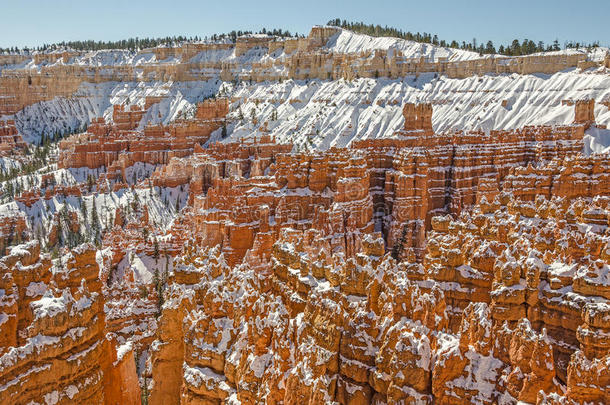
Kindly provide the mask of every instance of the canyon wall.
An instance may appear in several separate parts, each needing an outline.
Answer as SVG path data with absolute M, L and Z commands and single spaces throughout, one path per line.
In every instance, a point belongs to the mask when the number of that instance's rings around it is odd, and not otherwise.
M 0 156 L 13 156 L 23 152 L 27 146 L 15 126 L 14 120 L 0 121 Z
M 229 97 L 204 100 L 189 116 L 164 125 L 146 125 L 145 117 L 167 100 L 156 94 L 136 103 L 114 104 L 111 116 L 94 118 L 86 131 L 59 141 L 56 164 L 8 183 L 33 178 L 33 185 L 0 208 L 0 403 L 73 403 L 134 404 L 142 399 L 151 404 L 268 403 L 272 404 L 517 403 L 556 404 L 610 402 L 610 166 L 606 154 L 583 155 L 585 136 L 607 129 L 595 123 L 596 101 L 589 99 L 564 100 L 563 105 L 575 107 L 573 124 L 558 126 L 527 126 L 512 130 L 434 132 L 432 103 L 405 103 L 402 107 L 403 126 L 391 137 L 350 142 L 348 147 L 305 151 L 268 135 L 274 123 L 266 122 L 239 142 L 222 141 L 231 123 Z M 0 114 L 10 114 L 38 101 L 73 96 L 83 83 L 210 80 L 352 79 L 359 77 L 402 77 L 431 71 L 450 77 L 513 73 L 555 73 L 566 68 L 593 69 L 586 74 L 602 74 L 606 70 L 582 54 L 535 55 L 515 58 L 489 57 L 466 61 L 404 57 L 400 50 L 365 50 L 355 53 L 331 52 L 327 46 L 342 32 L 332 27 L 315 27 L 307 38 L 281 40 L 264 34 L 239 37 L 235 43 L 194 43 L 141 50 L 149 59 L 139 64 L 77 64 L 82 53 L 64 52 L 34 55 L 40 69 L 3 69 L 0 76 Z M 25 148 L 13 121 L 0 122 L 0 154 Z M 375 105 L 399 108 L 400 97 L 388 96 Z M 271 97 L 299 104 L 299 95 L 275 94 Z M 26 61 L 1 55 L 0 65 Z M 506 111 L 514 107 L 505 99 L 501 105 Z M 78 242 L 65 242 L 68 233 Z
M 93 120 L 87 132 L 75 135 L 61 141 L 60 148 L 59 167 L 68 168 L 86 167 L 92 169 L 104 167 L 108 169 L 109 174 L 124 180 L 124 170 L 138 162 L 156 165 L 168 163 L 172 157 L 190 156 L 195 146 L 206 142 L 214 131 L 225 125 L 225 118 L 228 111 L 228 101 L 224 99 L 211 101 L 207 100 L 199 104 L 195 113 L 195 118 L 190 120 L 179 120 L 167 126 L 158 125 L 145 127 L 141 132 L 135 130 L 140 123 L 144 111 L 132 106 L 127 111 L 123 105 L 115 105 L 112 123 L 106 124 L 102 118 Z
M 175 159 L 152 176 L 157 185 L 189 184 L 194 193 L 193 206 L 183 213 L 191 225 L 179 230 L 191 233 L 170 277 L 151 359 L 151 403 L 255 402 L 264 397 L 266 403 L 448 403 L 562 403 L 566 401 L 603 403 L 609 400 L 608 384 L 607 289 L 610 167 L 604 155 L 581 156 L 584 123 L 577 111 L 574 125 L 562 127 L 530 127 L 511 132 L 435 134 L 428 130 L 427 106 L 405 106 L 405 127 L 396 139 L 355 143 L 350 151 L 336 148 L 316 155 L 289 153 L 265 137 L 249 143 L 217 145 L 186 158 Z
M 395 78 L 432 72 L 454 78 L 463 78 L 487 74 L 527 74 L 538 73 L 553 74 L 568 68 L 587 68 L 603 66 L 608 57 L 601 62 L 587 61 L 587 55 L 579 53 L 549 54 L 509 57 L 499 56 L 475 58 L 471 60 L 449 60 L 445 57 L 431 58 L 420 56 L 404 55 L 399 49 L 393 50 L 377 49 L 348 53 L 331 51 L 326 47 L 330 38 L 339 34 L 340 30 L 332 27 L 314 27 L 307 38 L 285 39 L 262 35 L 252 35 L 237 38 L 236 43 L 187 43 L 173 47 L 166 46 L 142 50 L 132 59 L 154 53 L 155 58 L 135 64 L 125 64 L 73 62 L 80 57 L 86 62 L 92 53 L 78 52 L 35 53 L 31 58 L 37 68 L 11 68 L 0 71 L 0 115 L 13 114 L 34 103 L 51 100 L 57 97 L 73 98 L 81 83 L 179 81 L 203 81 L 218 77 L 225 81 L 241 80 L 258 82 L 291 79 L 344 79 L 384 77 Z M 24 58 L 20 55 L 2 55 L 6 58 Z M 64 63 L 53 63 L 61 59 Z M 253 52 L 255 57 L 247 56 Z
M 421 259 L 425 242 L 425 234 L 434 215 L 450 213 L 457 214 L 464 208 L 475 203 L 479 183 L 488 180 L 502 181 L 513 169 L 577 154 L 583 148 L 584 124 L 550 127 L 526 127 L 515 131 L 467 132 L 436 134 L 431 131 L 432 106 L 428 105 L 404 105 L 405 127 L 394 139 L 356 141 L 350 149 L 333 149 L 315 154 L 290 152 L 290 146 L 276 145 L 266 136 L 238 144 L 216 144 L 187 158 L 176 158 L 152 175 L 153 185 L 165 187 L 189 186 L 192 204 L 193 238 L 210 247 L 220 243 L 229 263 L 233 265 L 241 261 L 248 250 L 264 242 L 257 240 L 260 233 L 277 236 L 282 228 L 289 225 L 301 229 L 320 223 L 329 222 L 328 233 L 339 232 L 345 228 L 365 232 L 372 227 L 381 232 L 388 250 L 393 250 L 397 258 L 410 249 Z M 351 206 L 341 214 L 336 209 Z
M 10 249 L 9 254 L 0 259 L 2 289 L 0 335 L 0 404 L 23 404 L 41 400 L 46 403 L 139 404 L 139 388 L 133 365 L 133 353 L 129 350 L 117 350 L 113 342 L 106 339 L 105 326 L 104 301 L 98 276 L 98 266 L 95 260 L 95 249 L 89 245 L 83 245 L 64 257 L 60 268 L 53 268 L 49 255 L 40 255 L 40 246 L 36 240 Z
M 434 217 L 423 262 L 407 260 L 398 263 L 389 255 L 385 255 L 382 234 L 347 231 L 329 236 L 321 229 L 283 229 L 273 247 L 269 264 L 263 268 L 248 260 L 233 268 L 218 248 L 208 249 L 188 244 L 170 282 L 168 301 L 163 309 L 158 352 L 153 352 L 151 403 L 190 403 L 236 401 L 255 404 L 260 397 L 267 403 L 393 403 L 413 401 L 420 403 L 554 403 L 564 401 L 604 403 L 608 401 L 608 344 L 606 340 L 608 303 L 606 295 L 608 205 L 607 186 L 610 167 L 601 159 L 568 159 L 565 166 L 573 168 L 572 176 L 560 173 L 553 162 L 542 168 L 553 183 L 549 198 L 541 194 L 534 201 L 515 197 L 508 183 L 498 192 L 489 188 L 471 210 L 464 210 L 455 221 L 449 217 Z M 576 196 L 566 189 L 576 190 L 571 180 L 594 170 L 602 174 L 598 186 Z M 358 240 L 354 252 L 333 249 L 334 237 Z

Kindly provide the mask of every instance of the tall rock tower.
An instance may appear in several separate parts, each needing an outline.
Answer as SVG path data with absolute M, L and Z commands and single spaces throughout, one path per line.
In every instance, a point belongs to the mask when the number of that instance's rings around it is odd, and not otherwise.
M 585 124 L 589 126 L 595 123 L 594 108 L 596 102 L 592 99 L 587 99 L 583 100 L 577 100 L 575 103 L 575 116 L 574 123 L 581 124 Z
M 433 133 L 432 128 L 432 121 L 431 121 L 433 109 L 431 104 L 427 103 L 423 104 L 406 103 L 403 108 L 403 115 L 405 120 L 404 129 L 406 131 L 424 131 L 425 135 L 430 135 Z

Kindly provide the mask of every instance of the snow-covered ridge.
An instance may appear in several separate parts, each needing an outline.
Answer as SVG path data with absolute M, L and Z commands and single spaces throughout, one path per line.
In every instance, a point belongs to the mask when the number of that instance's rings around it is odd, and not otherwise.
M 81 52 L 70 50 L 35 52 L 30 55 L 30 59 L 23 63 L 3 66 L 3 70 L 24 69 L 37 69 L 43 66 L 60 65 L 71 65 L 97 67 L 110 66 L 140 66 L 163 63 L 175 64 L 190 62 L 236 62 L 247 63 L 274 60 L 284 60 L 290 56 L 281 46 L 279 52 L 255 52 L 248 55 L 237 55 L 234 47 L 226 49 L 221 46 L 231 45 L 226 39 L 215 42 L 205 41 L 183 43 L 175 46 L 161 45 L 155 48 L 144 49 L 138 52 L 118 49 Z M 391 37 L 375 37 L 350 31 L 342 28 L 332 27 L 336 31 L 319 50 L 326 52 L 356 54 L 378 50 L 387 51 L 390 58 L 398 52 L 405 58 L 414 59 L 424 58 L 430 62 L 437 62 L 442 59 L 452 62 L 494 58 L 513 59 L 502 55 L 481 55 L 477 52 L 456 49 Z M 583 48 L 533 54 L 534 56 L 547 55 L 585 55 L 588 61 L 602 61 L 609 50 L 603 47 L 589 49 Z M 239 37 L 238 42 L 252 40 L 257 41 L 257 45 L 265 49 L 265 41 L 278 43 L 285 42 L 285 38 L 271 36 L 266 34 L 255 34 Z M 189 46 L 202 49 L 208 48 L 195 54 L 181 52 Z M 178 50 L 173 57 L 159 57 L 171 49 Z M 307 40 L 312 40 L 313 30 Z M 60 57 L 62 53 L 70 56 Z
M 610 112 L 602 100 L 610 98 L 610 77 L 604 67 L 566 69 L 553 74 L 515 74 L 501 73 L 476 75 L 472 72 L 454 76 L 416 70 L 397 74 L 398 78 L 358 79 L 345 72 L 345 79 L 327 80 L 326 68 L 309 72 L 307 64 L 295 67 L 282 47 L 274 48 L 266 40 L 279 42 L 284 40 L 270 36 L 244 36 L 237 40 L 242 48 L 239 53 L 225 41 L 216 43 L 188 43 L 185 48 L 159 47 L 140 52 L 121 50 L 96 51 L 59 59 L 52 63 L 96 67 L 103 71 L 132 66 L 164 64 L 155 82 L 128 75 L 122 82 L 82 83 L 72 97 L 59 97 L 30 105 L 13 115 L 19 130 L 27 142 L 36 142 L 41 134 L 77 128 L 98 116 L 110 121 L 114 104 L 138 105 L 144 108 L 146 96 L 157 97 L 161 100 L 146 111 L 139 129 L 148 124 L 169 123 L 193 110 L 197 102 L 214 95 L 227 96 L 233 99 L 228 141 L 255 135 L 261 124 L 268 122 L 270 132 L 280 141 L 294 143 L 299 148 L 323 150 L 333 146 L 346 146 L 356 139 L 390 137 L 403 125 L 401 106 L 405 103 L 431 103 L 434 107 L 433 123 L 434 131 L 512 129 L 528 125 L 570 124 L 573 119 L 573 108 L 562 104 L 562 100 L 595 98 L 597 123 L 610 126 Z M 405 58 L 467 62 L 480 57 L 478 53 L 447 48 L 395 38 L 373 37 L 334 27 L 315 27 L 309 37 L 297 41 L 312 41 L 327 56 L 333 53 L 365 53 L 364 58 L 357 54 L 354 68 L 366 68 L 370 78 L 377 65 L 358 65 L 364 60 L 375 60 L 370 55 L 373 50 L 381 50 L 391 55 L 399 53 Z M 182 59 L 206 66 L 190 70 L 197 73 L 177 81 L 167 79 L 166 67 L 172 70 L 172 64 L 182 63 Z M 606 48 L 570 50 L 547 53 L 551 55 L 586 55 L 591 59 L 604 59 Z M 588 151 L 604 151 L 608 145 L 606 133 L 597 131 L 587 143 Z M 224 76 L 219 66 L 227 61 L 234 67 L 229 76 Z M 251 114 L 256 116 L 259 125 L 251 125 Z M 237 86 L 230 81 L 235 78 L 243 79 Z M 26 66 L 38 68 L 33 59 Z M 501 62 L 509 63 L 511 59 L 502 56 Z M 299 71 L 292 76 L 291 69 Z M 264 47 L 269 44 L 271 53 Z
M 574 118 L 574 107 L 562 104 L 562 100 L 591 98 L 596 100 L 595 114 L 597 123 L 610 126 L 610 110 L 601 101 L 610 96 L 610 75 L 572 71 L 548 75 L 492 75 L 462 79 L 435 77 L 433 73 L 420 74 L 417 79 L 411 75 L 402 79 L 313 80 L 307 81 L 291 80 L 253 84 L 242 83 L 236 86 L 217 80 L 202 82 L 161 82 L 82 84 L 76 97 L 71 99 L 59 98 L 30 106 L 15 115 L 17 126 L 27 141 L 34 142 L 43 131 L 50 132 L 67 127 L 75 128 L 97 116 L 111 117 L 113 104 L 136 104 L 143 106 L 146 96 L 161 96 L 164 100 L 148 109 L 140 126 L 149 122 L 167 124 L 193 108 L 196 102 L 216 93 L 222 88 L 224 93 L 233 99 L 228 141 L 256 135 L 260 125 L 267 121 L 270 132 L 281 142 L 292 142 L 300 148 L 324 150 L 332 146 L 345 146 L 355 139 L 390 137 L 403 125 L 402 107 L 404 103 L 432 103 L 434 110 L 432 119 L 434 131 L 512 129 L 530 125 L 570 124 Z M 590 151 L 603 151 L 608 144 L 605 131 L 590 134 L 597 139 L 590 141 Z M 253 127 L 250 119 L 253 109 L 259 124 Z
M 440 58 L 446 58 L 450 61 L 456 61 L 480 59 L 490 57 L 491 55 L 480 56 L 478 52 L 474 52 L 457 49 L 449 48 L 391 37 L 374 37 L 363 34 L 359 34 L 345 29 L 341 29 L 327 43 L 328 50 L 338 53 L 357 53 L 366 51 L 381 50 L 385 50 L 391 52 L 400 51 L 404 57 L 412 58 L 426 57 L 426 59 L 436 61 Z

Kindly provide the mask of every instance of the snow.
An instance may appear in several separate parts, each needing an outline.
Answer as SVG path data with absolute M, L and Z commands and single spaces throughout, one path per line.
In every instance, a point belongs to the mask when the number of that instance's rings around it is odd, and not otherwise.
M 42 295 L 46 292 L 47 288 L 47 285 L 43 282 L 32 282 L 27 286 L 26 291 L 26 296 L 29 297 L 34 297 Z
M 9 157 L 0 157 L 0 170 L 5 172 L 9 172 L 12 169 L 17 169 L 21 167 L 21 163 L 17 160 L 13 159 Z
M 71 98 L 57 97 L 52 100 L 39 102 L 28 106 L 14 115 L 16 126 L 26 142 L 33 143 L 38 143 L 42 133 L 52 134 L 58 131 L 65 131 L 74 129 L 91 122 L 92 118 L 98 117 L 111 118 L 114 104 L 136 104 L 143 107 L 147 96 L 167 96 L 167 98 L 151 108 L 145 115 L 143 122 L 158 123 L 166 124 L 176 119 L 178 115 L 197 102 L 217 93 L 222 82 L 216 79 L 207 81 L 173 82 L 113 82 L 93 83 L 83 82 Z
M 122 360 L 126 354 L 130 353 L 133 349 L 133 344 L 130 340 L 126 343 L 121 345 L 117 348 L 117 359 L 114 364 L 115 366 L 122 361 Z
M 588 60 L 595 61 L 603 61 L 606 54 L 610 49 L 606 47 L 596 47 L 591 49 L 583 48 L 570 48 L 556 51 L 542 52 L 535 53 L 530 56 L 553 55 L 586 55 Z
M 592 127 L 587 130 L 583 139 L 584 147 L 584 154 L 589 155 L 595 153 L 606 153 L 610 152 L 610 129 L 603 129 L 595 127 Z
M 34 104 L 15 114 L 16 125 L 27 142 L 37 142 L 41 133 L 76 128 L 98 116 L 111 119 L 113 103 L 144 106 L 146 96 L 159 96 L 164 98 L 146 112 L 140 124 L 140 130 L 147 123 L 169 123 L 184 114 L 193 113 L 195 103 L 218 93 L 222 87 L 229 97 L 236 98 L 230 118 L 236 120 L 239 107 L 245 118 L 244 123 L 237 120 L 229 127 L 229 137 L 222 142 L 234 141 L 257 132 L 258 126 L 253 126 L 249 119 L 253 107 L 259 123 L 267 121 L 272 134 L 281 142 L 293 141 L 300 149 L 327 149 L 333 146 L 347 146 L 355 139 L 390 137 L 403 125 L 401 106 L 407 102 L 430 102 L 434 106 L 433 125 L 436 132 L 477 129 L 512 129 L 528 125 L 570 124 L 574 116 L 574 106 L 562 105 L 562 100 L 592 98 L 598 101 L 610 96 L 610 75 L 580 70 L 573 68 L 551 75 L 490 74 L 455 80 L 432 72 L 398 79 L 314 80 L 232 84 L 215 78 L 205 81 L 179 82 L 136 81 L 93 83 L 82 83 L 74 97 L 55 99 Z M 342 30 L 330 39 L 326 49 L 333 52 L 358 52 L 375 49 L 398 50 L 411 57 L 423 56 L 430 59 L 468 60 L 479 57 L 478 53 L 451 49 L 394 38 L 377 38 Z M 236 62 L 242 72 L 248 72 L 253 62 L 274 62 L 288 56 L 267 55 L 264 51 L 253 49 L 237 58 L 232 51 L 220 50 L 200 52 L 192 61 Z M 151 54 L 136 55 L 127 51 L 98 51 L 76 58 L 73 63 L 96 66 L 111 63 L 118 64 L 158 63 Z M 590 130 L 585 140 L 585 153 L 606 151 L 610 145 L 610 136 L 606 130 Z M 597 123 L 610 125 L 610 112 L 606 106 L 597 103 L 595 109 Z M 595 48 L 587 55 L 597 61 L 605 50 Z M 273 112 L 277 113 L 278 121 L 270 120 Z M 586 52 L 582 50 L 570 50 L 563 53 Z M 216 78 L 219 72 L 209 71 Z M 262 100 L 257 106 L 253 100 Z M 281 66 L 272 69 L 285 69 Z
M 128 206 L 137 197 L 142 206 L 147 206 L 151 223 L 162 230 L 170 226 L 176 215 L 176 200 L 180 199 L 179 206 L 183 207 L 186 203 L 188 191 L 188 187 L 161 189 L 156 187 L 151 190 L 147 188 L 123 189 L 106 193 L 99 193 L 81 197 L 70 196 L 66 197 L 59 195 L 47 200 L 41 199 L 29 207 L 13 201 L 0 205 L 0 216 L 10 216 L 20 213 L 24 214 L 30 230 L 37 231 L 38 227 L 50 228 L 54 214 L 62 210 L 64 206 L 77 213 L 84 233 L 89 228 L 81 211 L 81 203 L 87 207 L 88 216 L 86 221 L 89 221 L 93 203 L 95 202 L 100 222 L 105 229 L 109 226 L 109 219 L 114 217 L 117 208 Z M 53 172 L 58 184 L 64 184 L 68 185 L 86 181 L 87 175 L 92 174 L 97 178 L 99 171 L 82 168 L 80 169 L 63 169 Z M 129 168 L 125 171 L 130 175 L 128 179 L 131 183 L 134 173 L 138 179 L 149 176 L 153 168 L 151 165 L 139 164 Z M 32 177 L 33 181 L 32 186 L 40 185 L 41 173 Z
M 67 361 L 70 362 L 76 361 L 77 365 L 80 365 L 81 363 L 82 358 L 86 356 L 86 355 L 94 350 L 100 345 L 101 341 L 99 340 L 87 347 L 83 350 L 79 352 L 73 354 L 66 358 Z
M 119 281 L 128 269 L 132 271 L 134 276 L 134 280 L 139 284 L 151 284 L 156 270 L 160 273 L 164 271 L 166 266 L 165 264 L 166 258 L 162 256 L 157 260 L 143 253 L 135 253 L 130 249 L 126 251 L 125 256 L 118 265 L 118 271 L 115 277 Z M 170 273 L 173 269 L 173 265 L 171 257 L 167 266 Z
M 270 133 L 280 142 L 293 142 L 297 149 L 312 149 L 325 150 L 333 146 L 341 147 L 350 145 L 353 140 L 386 137 L 391 137 L 403 126 L 402 105 L 406 103 L 432 103 L 434 110 L 432 120 L 434 131 L 512 129 L 530 125 L 559 125 L 572 124 L 574 117 L 574 107 L 561 104 L 564 99 L 594 98 L 600 100 L 610 93 L 610 76 L 569 71 L 550 75 L 487 75 L 480 78 L 452 79 L 443 76 L 434 78 L 434 74 L 422 74 L 416 79 L 411 76 L 401 79 L 369 79 L 326 81 L 312 80 L 308 82 L 288 80 L 281 83 L 265 83 L 254 85 L 239 85 L 230 94 L 243 102 L 235 102 L 230 118 L 237 119 L 241 110 L 245 121 L 236 120 L 229 128 L 229 136 L 223 143 L 250 137 L 256 130 L 248 119 L 253 108 L 260 123 L 268 121 Z M 610 125 L 610 114 L 605 106 L 597 105 L 596 110 L 596 122 L 603 125 Z M 590 134 L 595 140 L 592 147 L 603 142 L 605 132 Z M 273 112 L 277 113 L 278 121 L 270 120 Z M 507 108 L 502 106 L 503 100 L 508 100 Z M 264 100 L 257 105 L 251 100 Z
M 51 392 L 46 394 L 45 394 L 43 398 L 44 398 L 45 404 L 50 405 L 54 405 L 58 403 L 59 401 L 59 392 L 55 390 Z
M 30 303 L 35 320 L 36 319 L 47 317 L 53 317 L 62 312 L 67 312 L 69 300 L 72 298 L 69 292 L 65 293 L 58 297 L 53 296 L 50 291 L 38 300 Z
M 9 315 L 3 312 L 1 312 L 0 315 L 0 326 L 5 323 L 9 320 Z M 11 315 L 11 317 L 14 317 L 14 315 Z
M 578 268 L 578 264 L 568 264 L 556 261 L 549 265 L 548 270 L 549 278 L 555 277 L 574 278 L 575 275 Z
M 235 390 L 228 384 L 224 375 L 219 375 L 209 368 L 205 367 L 191 367 L 184 364 L 183 366 L 184 376 L 184 380 L 189 384 L 196 387 L 201 387 L 203 383 L 207 389 L 211 391 L 217 388 L 227 393 L 231 393 Z
M 490 402 L 493 398 L 499 373 L 504 363 L 500 360 L 492 356 L 484 356 L 471 349 L 464 354 L 469 361 L 464 371 L 465 375 L 460 376 L 453 380 L 449 381 L 446 385 L 449 389 L 470 390 L 477 392 L 472 399 L 476 403 Z
M 431 61 L 436 61 L 440 58 L 446 58 L 451 61 L 455 61 L 481 59 L 478 52 L 474 52 L 448 48 L 406 40 L 398 38 L 386 37 L 372 37 L 367 35 L 355 33 L 345 29 L 340 29 L 340 32 L 332 36 L 326 45 L 329 51 L 337 53 L 356 53 L 375 50 L 385 50 L 390 52 L 399 51 L 405 56 L 411 58 L 415 58 L 424 57 Z
M 77 387 L 73 385 L 69 385 L 71 386 L 66 387 L 65 392 L 69 399 L 75 398 L 73 397 L 77 394 L 78 394 L 79 391 Z
M 136 53 L 132 51 L 124 50 L 100 50 L 85 53 L 83 56 L 79 56 L 70 61 L 72 64 L 84 66 L 98 66 L 129 65 L 138 66 L 144 64 L 149 64 L 157 61 L 154 53 Z
M 60 342 L 60 337 L 52 336 L 47 336 L 39 334 L 38 335 L 28 338 L 23 346 L 15 347 L 10 347 L 0 358 L 0 371 L 11 368 L 20 361 L 33 353 L 39 353 L 45 349 L 45 346 L 55 345 Z M 0 387 L 0 391 L 2 391 L 4 387 Z
M 217 346 L 220 352 L 225 352 L 227 349 L 232 337 L 231 334 L 231 329 L 233 325 L 233 322 L 227 318 L 221 319 L 214 319 L 215 324 L 222 332 L 220 341 Z

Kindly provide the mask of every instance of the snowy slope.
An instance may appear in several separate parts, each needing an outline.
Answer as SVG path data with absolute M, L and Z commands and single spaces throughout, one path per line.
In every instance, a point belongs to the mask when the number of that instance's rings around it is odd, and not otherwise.
M 538 124 L 570 124 L 574 117 L 574 107 L 561 105 L 561 100 L 591 97 L 599 101 L 610 93 L 610 75 L 567 72 L 550 76 L 534 75 L 525 76 L 513 75 L 488 76 L 463 79 L 435 78 L 433 74 L 420 75 L 416 82 L 412 76 L 403 80 L 363 79 L 352 81 L 312 81 L 308 83 L 291 81 L 238 87 L 232 95 L 244 99 L 285 99 L 283 103 L 262 102 L 257 106 L 250 101 L 240 105 L 245 122 L 237 121 L 230 138 L 235 139 L 248 136 L 255 131 L 248 119 L 254 107 L 259 122 L 269 121 L 269 130 L 279 141 L 296 143 L 298 147 L 324 149 L 333 146 L 346 146 L 354 139 L 390 137 L 403 126 L 402 105 L 407 102 L 428 102 L 434 104 L 433 125 L 436 132 L 467 129 L 509 129 Z M 605 105 L 597 104 L 595 113 L 598 124 L 610 124 L 610 113 Z M 273 110 L 277 112 L 278 121 L 270 121 Z M 294 103 L 287 102 L 295 99 L 301 101 Z M 239 113 L 233 112 L 232 117 L 236 118 Z M 501 105 L 507 99 L 507 107 Z
M 429 44 L 425 44 L 398 38 L 386 37 L 372 37 L 367 35 L 355 33 L 348 30 L 342 29 L 339 33 L 334 35 L 327 44 L 327 47 L 330 51 L 338 53 L 355 53 L 380 49 L 380 50 L 399 51 L 405 56 L 413 58 L 417 58 L 423 56 L 430 60 L 436 60 L 443 57 L 447 58 L 451 61 L 482 59 L 478 52 L 474 52 L 437 46 Z M 491 57 L 489 54 L 483 57 Z
M 181 191 L 177 188 L 161 188 L 155 187 L 151 192 L 148 188 L 141 189 L 137 188 L 133 189 L 127 188 L 114 192 L 94 194 L 81 197 L 70 196 L 66 197 L 60 195 L 47 200 L 41 199 L 29 207 L 13 201 L 0 205 L 0 216 L 10 215 L 18 210 L 25 214 L 29 229 L 37 235 L 41 229 L 50 230 L 54 215 L 59 212 L 65 205 L 70 210 L 78 213 L 81 230 L 85 231 L 89 227 L 88 222 L 89 218 L 84 218 L 81 209 L 81 204 L 85 204 L 90 214 L 94 203 L 103 229 L 110 225 L 118 207 L 123 208 L 123 212 L 129 212 L 125 208 L 137 198 L 141 203 L 147 207 L 151 224 L 161 230 L 167 229 L 173 222 L 177 214 L 176 207 L 176 200 L 180 200 L 178 204 L 180 208 L 184 207 L 187 199 L 188 187 Z
M 307 82 L 288 80 L 282 82 L 234 85 L 215 79 L 204 82 L 111 82 L 99 84 L 83 83 L 73 98 L 59 98 L 29 106 L 14 115 L 18 127 L 27 142 L 37 142 L 41 134 L 77 128 L 98 115 L 110 120 L 113 104 L 137 104 L 143 107 L 146 95 L 166 97 L 146 113 L 140 127 L 148 123 L 168 123 L 181 116 L 191 114 L 196 103 L 227 88 L 223 94 L 243 100 L 264 100 L 256 106 L 252 101 L 232 103 L 234 123 L 229 129 L 229 141 L 256 134 L 258 128 L 251 125 L 252 108 L 259 124 L 268 120 L 271 131 L 280 141 L 293 142 L 300 148 L 325 149 L 332 146 L 346 146 L 354 139 L 392 136 L 402 125 L 401 106 L 406 102 L 428 102 L 434 105 L 433 125 L 436 131 L 480 129 L 511 129 L 526 125 L 571 123 L 573 116 L 573 107 L 560 105 L 564 99 L 595 98 L 598 102 L 610 95 L 610 76 L 603 71 L 594 69 L 584 72 L 572 69 L 552 75 L 487 75 L 462 79 L 453 79 L 431 73 L 397 79 L 360 79 L 349 82 L 343 80 L 331 81 L 312 80 Z M 326 49 L 333 52 L 357 52 L 376 49 L 399 50 L 408 57 L 424 56 L 430 59 L 446 57 L 452 60 L 467 60 L 479 57 L 478 53 L 439 47 L 396 38 L 372 37 L 342 29 L 328 40 Z M 159 63 L 151 52 L 138 53 L 120 50 L 90 52 L 71 59 L 66 63 L 91 66 L 132 65 Z M 232 49 L 201 52 L 192 58 L 193 62 L 210 61 L 236 62 L 240 70 L 246 73 L 253 62 L 285 58 L 283 51 L 279 50 L 270 55 L 263 49 L 254 48 L 237 57 Z M 553 53 L 586 53 L 590 59 L 598 60 L 605 55 L 606 48 L 557 51 Z M 610 115 L 606 107 L 596 104 L 597 123 L 609 125 Z M 603 150 L 604 140 L 590 143 L 590 150 Z M 245 120 L 237 120 L 239 107 Z M 177 63 L 171 57 L 161 63 Z M 282 64 L 274 64 L 274 69 L 283 70 Z M 275 111 L 278 119 L 271 122 L 271 115 Z M 603 133 L 592 134 L 597 140 Z
M 412 58 L 424 57 L 430 61 L 445 57 L 450 61 L 474 60 L 493 57 L 501 55 L 481 55 L 477 52 L 450 48 L 390 37 L 374 37 L 335 27 L 339 32 L 330 38 L 323 49 L 336 53 L 359 53 L 364 51 L 385 50 L 391 55 L 396 51 L 400 51 L 405 57 Z M 73 57 L 66 61 L 60 58 L 56 62 L 50 63 L 43 59 L 40 65 L 36 65 L 33 59 L 17 65 L 2 66 L 5 70 L 26 68 L 36 70 L 42 66 L 55 65 L 72 65 L 96 67 L 129 65 L 136 66 L 168 64 L 188 62 L 177 57 L 170 57 L 164 60 L 158 60 L 154 53 L 148 49 L 139 52 L 124 50 L 106 50 L 92 51 Z M 284 60 L 291 56 L 285 54 L 281 49 L 269 55 L 266 49 L 254 48 L 241 55 L 237 56 L 233 49 L 203 51 L 192 57 L 189 62 L 216 62 L 235 63 L 239 66 L 246 68 L 253 63 L 276 61 Z M 535 54 L 586 54 L 588 59 L 598 61 L 603 59 L 608 49 L 601 47 L 591 49 L 581 48 Z
M 589 60 L 596 61 L 603 61 L 605 57 L 606 53 L 610 51 L 610 49 L 606 47 L 598 47 L 594 48 L 571 48 L 557 51 L 543 52 L 532 54 L 533 56 L 548 55 L 586 55 Z
M 606 129 L 595 128 L 591 128 L 586 131 L 585 137 L 583 138 L 584 146 L 584 152 L 587 156 L 592 153 L 610 153 L 610 130 Z
M 167 100 L 162 101 L 160 106 L 154 106 L 148 113 L 146 117 L 147 122 L 166 124 L 177 118 L 182 111 L 191 107 L 197 102 L 217 93 L 222 83 L 218 80 L 211 80 L 206 82 L 120 82 L 106 82 L 97 84 L 83 83 L 72 98 L 59 97 L 52 100 L 36 103 L 25 108 L 14 115 L 17 127 L 26 142 L 37 143 L 42 133 L 52 134 L 57 131 L 65 131 L 79 127 L 97 117 L 111 118 L 113 104 L 137 104 L 143 107 L 147 96 L 167 96 Z
M 242 83 L 236 87 L 218 80 L 204 82 L 168 83 L 123 83 L 83 84 L 74 99 L 60 98 L 28 107 L 16 115 L 17 126 L 29 142 L 38 138 L 40 133 L 51 128 L 75 127 L 95 116 L 111 117 L 112 104 L 127 103 L 143 105 L 145 97 L 151 95 L 163 95 L 167 98 L 152 107 L 145 116 L 141 126 L 146 122 L 168 122 L 193 109 L 196 102 L 217 93 L 222 85 L 228 95 L 240 100 L 232 104 L 234 124 L 230 126 L 228 141 L 256 134 L 258 127 L 253 127 L 250 120 L 253 107 L 259 124 L 268 121 L 271 132 L 279 141 L 296 143 L 298 148 L 326 149 L 332 146 L 346 146 L 354 139 L 389 137 L 403 126 L 402 105 L 407 102 L 428 102 L 434 104 L 433 127 L 437 131 L 480 129 L 509 129 L 538 124 L 569 124 L 573 121 L 574 107 L 561 105 L 562 100 L 570 99 L 593 98 L 598 101 L 610 96 L 610 75 L 593 72 L 579 72 L 573 70 L 552 75 L 490 75 L 460 79 L 453 79 L 428 73 L 396 80 L 384 79 L 360 79 L 349 82 L 344 80 L 331 81 L 311 80 L 307 82 L 291 80 L 253 84 Z M 610 113 L 606 107 L 598 103 L 595 110 L 597 123 L 610 125 Z M 271 121 L 271 114 L 277 112 L 278 121 Z M 238 120 L 240 108 L 244 121 Z M 264 101 L 255 105 L 255 99 Z

